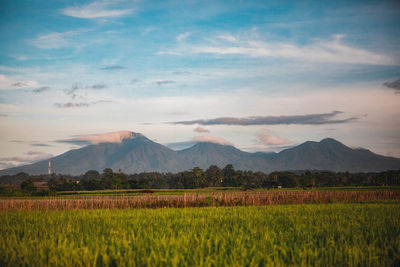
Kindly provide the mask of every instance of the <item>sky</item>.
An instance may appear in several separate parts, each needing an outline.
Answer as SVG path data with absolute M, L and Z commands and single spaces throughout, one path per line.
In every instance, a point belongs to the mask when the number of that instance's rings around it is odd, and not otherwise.
M 362 147 L 387 156 L 400 157 L 400 3 L 396 1 L 152 1 L 139 0 L 72 1 L 0 0 L 0 169 L 26 164 L 60 154 L 98 140 L 120 140 L 129 131 L 141 133 L 154 141 L 168 146 L 173 149 L 182 149 L 202 140 L 231 145 L 245 151 L 280 151 L 309 140 L 318 141 L 328 137 L 336 139 L 350 147 Z

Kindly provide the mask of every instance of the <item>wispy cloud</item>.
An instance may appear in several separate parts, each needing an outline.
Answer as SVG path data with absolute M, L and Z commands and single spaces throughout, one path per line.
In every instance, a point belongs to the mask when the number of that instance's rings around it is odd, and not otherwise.
M 54 155 L 47 153 L 39 151 L 29 151 L 22 156 L 8 157 L 4 157 L 0 158 L 1 165 L 5 165 L 15 163 L 26 163 L 24 164 L 32 163 L 50 158 Z
M 54 103 L 54 106 L 58 108 L 85 108 L 94 105 L 105 103 L 110 103 L 114 101 L 110 100 L 104 100 L 100 99 L 98 100 L 83 102 L 73 102 L 59 103 L 61 102 Z M 75 90 L 74 87 L 72 89 L 64 91 L 66 92 L 66 93 L 74 99 L 78 96 L 75 92 L 80 88 L 78 86 Z M 78 99 L 86 98 L 80 95 L 79 95 Z
M 194 130 L 194 132 L 203 133 L 208 133 L 211 132 L 207 129 L 202 127 L 196 127 Z
M 292 59 L 310 62 L 339 63 L 359 64 L 382 65 L 400 65 L 400 62 L 393 57 L 384 54 L 380 54 L 357 47 L 346 44 L 343 40 L 345 36 L 340 34 L 334 35 L 331 39 L 325 40 L 317 40 L 311 43 L 305 45 L 301 45 L 293 43 L 272 42 L 267 42 L 254 37 L 250 38 L 244 38 L 236 37 L 230 34 L 224 34 L 210 40 L 213 42 L 202 44 L 193 44 L 182 46 L 170 51 L 161 51 L 156 54 L 168 54 L 172 55 L 191 54 L 235 55 L 248 57 L 265 58 L 271 57 Z
M 88 103 L 83 102 L 79 103 L 76 103 L 68 102 L 66 103 L 55 103 L 54 106 L 58 108 L 77 108 L 88 107 L 91 105 Z
M 165 85 L 172 84 L 176 83 L 176 81 L 170 80 L 161 80 L 154 82 L 159 86 Z
M 106 103 L 111 103 L 114 101 L 110 100 L 96 100 L 98 101 L 94 101 L 90 103 L 92 105 Z
M 193 137 L 191 140 L 187 141 L 169 143 L 165 144 L 165 145 L 171 149 L 176 150 L 180 150 L 188 148 L 193 146 L 197 144 L 198 143 L 206 142 L 210 143 L 214 143 L 224 145 L 228 145 L 232 146 L 234 145 L 230 142 L 222 138 L 213 136 L 206 135 L 202 136 Z
M 24 61 L 29 60 L 29 57 L 28 57 L 24 55 L 9 55 L 9 56 L 14 58 L 19 61 Z
M 171 51 L 158 51 L 154 54 L 159 55 L 172 55 L 179 56 L 184 54 L 184 51 L 180 52 L 176 51 L 169 50 Z
M 191 33 L 189 32 L 184 32 L 186 33 L 179 34 L 176 38 L 177 41 L 180 42 L 184 40 L 189 37 Z
M 90 89 L 95 90 L 101 90 L 107 88 L 107 85 L 103 83 L 98 83 L 91 85 L 83 86 L 81 83 L 77 82 L 76 82 L 71 85 L 71 88 L 67 89 L 64 90 L 65 93 L 73 99 L 75 99 L 79 96 L 81 98 L 83 98 L 83 96 L 78 94 L 82 90 L 86 90 Z
M 390 82 L 385 82 L 383 85 L 388 88 L 399 90 L 400 90 L 400 79 L 397 79 L 397 80 Z
M 146 35 L 158 29 L 156 28 L 158 27 L 154 27 L 150 26 L 151 27 L 147 27 L 141 30 L 142 34 L 145 35 Z
M 188 71 L 173 71 L 172 74 L 175 75 L 189 75 L 193 73 L 189 71 Z
M 228 33 L 224 34 L 218 36 L 219 39 L 233 43 L 236 43 L 238 41 L 237 38 L 232 35 Z
M 23 82 L 16 82 L 10 85 L 13 87 L 18 87 L 19 88 L 28 86 L 27 85 L 27 83 Z
M 37 47 L 43 49 L 57 49 L 61 48 L 70 47 L 81 48 L 85 46 L 91 42 L 86 42 L 78 41 L 76 40 L 81 38 L 83 34 L 87 33 L 91 29 L 81 29 L 77 30 L 63 32 L 53 32 L 46 34 L 38 36 L 35 40 L 32 41 L 32 44 Z
M 74 35 L 73 32 L 68 32 L 63 34 L 58 32 L 55 32 L 39 36 L 38 38 L 33 41 L 33 43 L 36 47 L 44 49 L 55 49 L 69 46 L 69 42 L 67 41 L 66 37 L 73 35 Z
M 103 70 L 108 71 L 116 70 L 120 70 L 125 69 L 125 67 L 118 65 L 109 65 L 111 66 L 106 66 L 99 69 Z
M 43 87 L 36 88 L 31 91 L 34 93 L 42 93 L 46 91 L 49 91 L 50 89 L 51 88 L 47 86 L 43 86 Z
M 38 86 L 38 83 L 36 81 L 30 80 L 20 80 L 15 77 L 11 77 L 4 75 L 0 74 L 0 90 L 9 90 L 27 88 L 31 88 L 37 86 Z
M 95 1 L 86 5 L 76 6 L 72 6 L 62 9 L 61 13 L 68 16 L 87 19 L 110 18 L 115 18 L 128 15 L 134 12 L 134 8 L 119 7 L 115 5 L 121 1 Z
M 90 86 L 86 86 L 86 88 L 91 89 L 93 89 L 98 90 L 107 88 L 107 85 L 103 83 L 96 83 L 98 84 L 94 84 Z
M 243 126 L 260 125 L 298 124 L 307 125 L 335 124 L 352 122 L 357 120 L 360 118 L 353 117 L 342 119 L 332 119 L 337 115 L 344 113 L 340 111 L 334 111 L 329 113 L 315 114 L 300 115 L 286 116 L 256 116 L 244 118 L 226 117 L 217 118 L 213 119 L 202 119 L 198 120 L 186 121 L 172 122 L 172 124 L 193 125 L 193 124 L 206 125 L 239 125 Z
M 130 83 L 133 84 L 135 84 L 139 82 L 141 80 L 137 79 L 132 79 Z
M 17 56 L 16 59 L 19 61 L 24 61 L 30 59 L 26 56 L 20 55 L 21 56 Z
M 31 146 L 36 147 L 51 147 L 53 146 L 48 144 L 42 143 L 35 143 L 31 144 Z
M 77 90 L 81 88 L 81 85 L 78 83 L 73 83 L 70 89 L 65 89 L 64 92 L 73 99 L 75 99 L 77 95 L 76 92 Z
M 29 144 L 30 146 L 37 147 L 53 147 L 52 145 L 43 143 L 39 143 L 36 141 L 31 141 L 15 140 L 11 140 L 8 142 L 16 143 L 25 144 Z

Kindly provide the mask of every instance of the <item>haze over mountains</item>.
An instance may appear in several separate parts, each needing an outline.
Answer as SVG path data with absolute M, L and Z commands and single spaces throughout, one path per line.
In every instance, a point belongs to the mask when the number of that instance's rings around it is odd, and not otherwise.
M 330 138 L 317 142 L 308 141 L 298 146 L 275 153 L 264 153 L 260 152 L 252 153 L 245 152 L 229 145 L 224 145 L 208 142 L 200 142 L 189 148 L 178 151 L 172 150 L 147 138 L 141 134 L 133 132 L 119 140 L 117 139 L 112 142 L 100 142 L 78 149 L 69 151 L 51 159 L 52 167 L 52 172 L 64 174 L 80 175 L 89 170 L 96 170 L 101 171 L 106 168 L 111 168 L 115 171 L 121 170 L 126 173 L 135 173 L 151 171 L 166 172 L 177 172 L 190 169 L 196 166 L 205 169 L 212 165 L 216 165 L 222 168 L 228 164 L 232 164 L 235 169 L 269 172 L 283 170 L 322 170 L 360 172 L 382 171 L 392 169 L 400 169 L 400 159 L 382 156 L 365 149 L 352 149 L 335 140 Z M 15 174 L 22 172 L 30 174 L 46 174 L 48 167 L 48 159 L 33 164 L 1 170 L 0 175 Z

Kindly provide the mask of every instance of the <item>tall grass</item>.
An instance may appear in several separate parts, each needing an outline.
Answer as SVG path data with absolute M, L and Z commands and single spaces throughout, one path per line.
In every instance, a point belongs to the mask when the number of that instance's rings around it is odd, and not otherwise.
M 237 192 L 223 193 L 201 194 L 189 194 L 164 196 L 160 195 L 156 196 L 116 196 L 81 198 L 75 199 L 57 198 L 35 199 L 0 199 L 0 211 L 27 210 L 58 210 L 81 209 L 114 209 L 137 208 L 189 207 L 220 206 L 237 206 L 289 204 L 326 203 L 374 201 L 391 200 L 400 200 L 400 190 L 379 190 L 377 191 L 286 191 L 264 192 Z
M 353 204 L 330 204 L 236 207 L 219 207 L 180 209 L 79 210 L 57 211 L 25 211 L 0 213 L 0 266 L 158 266 L 286 266 L 290 265 L 335 266 L 398 266 L 400 262 L 400 205 L 396 204 Z

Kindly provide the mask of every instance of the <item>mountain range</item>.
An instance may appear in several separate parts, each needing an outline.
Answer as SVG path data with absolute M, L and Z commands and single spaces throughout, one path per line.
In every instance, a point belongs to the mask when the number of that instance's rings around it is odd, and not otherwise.
M 152 171 L 165 172 L 177 172 L 190 169 L 196 166 L 205 169 L 212 165 L 216 165 L 222 168 L 228 164 L 232 164 L 235 169 L 269 172 L 287 170 L 327 170 L 334 171 L 367 172 L 385 171 L 391 169 L 400 169 L 400 159 L 379 155 L 365 149 L 351 149 L 333 138 L 328 138 L 318 142 L 308 141 L 295 147 L 284 150 L 278 153 L 265 153 L 261 152 L 251 153 L 245 152 L 229 145 L 224 145 L 208 142 L 200 142 L 189 148 L 178 151 L 171 150 L 167 147 L 153 141 L 138 133 L 131 133 L 130 137 L 114 143 L 102 143 L 89 145 L 79 149 L 71 150 L 58 156 L 51 158 L 52 172 L 64 174 L 79 175 L 89 170 L 96 170 L 101 171 L 106 168 L 111 168 L 115 171 L 121 170 L 126 173 L 135 173 Z M 0 170 L 0 175 L 11 175 L 23 172 L 30 174 L 46 174 L 48 169 L 48 159 L 28 165 Z

